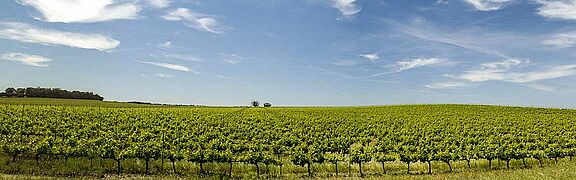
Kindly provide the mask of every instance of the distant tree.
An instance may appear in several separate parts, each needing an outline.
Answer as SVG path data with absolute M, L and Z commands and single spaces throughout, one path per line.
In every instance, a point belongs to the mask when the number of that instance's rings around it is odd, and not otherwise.
M 26 89 L 22 88 L 18 88 L 17 90 L 16 88 L 16 97 L 26 97 Z
M 49 98 L 54 98 L 75 99 L 79 99 L 96 100 L 103 101 L 104 98 L 97 94 L 90 92 L 70 91 L 64 90 L 57 88 L 43 88 L 39 87 L 35 88 L 30 87 L 26 88 L 18 88 L 16 89 L 11 87 L 6 89 L 4 93 L 0 94 L 0 96 L 5 97 L 26 97 Z
M 14 94 L 16 93 L 16 89 L 10 87 L 6 89 L 5 92 L 7 95 Z
M 259 107 L 260 103 L 259 101 L 252 101 L 251 104 L 253 107 Z
M 264 103 L 264 105 L 263 103 L 264 107 L 271 107 L 273 105 L 270 103 Z

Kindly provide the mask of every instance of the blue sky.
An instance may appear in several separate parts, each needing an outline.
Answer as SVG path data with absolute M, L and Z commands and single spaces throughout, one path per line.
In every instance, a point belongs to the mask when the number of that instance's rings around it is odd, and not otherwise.
M 217 105 L 243 105 L 254 99 L 279 105 L 369 105 L 437 103 L 466 103 L 558 107 L 576 108 L 576 0 L 283 0 L 6 0 L 0 2 L 0 87 L 42 86 L 98 92 L 109 100 L 128 101 L 132 100 L 167 103 Z

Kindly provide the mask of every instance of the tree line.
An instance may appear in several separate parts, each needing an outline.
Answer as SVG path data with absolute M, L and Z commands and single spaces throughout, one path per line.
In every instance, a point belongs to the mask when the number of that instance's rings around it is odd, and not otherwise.
M 65 90 L 58 88 L 43 88 L 39 87 L 35 88 L 31 87 L 23 88 L 18 88 L 8 87 L 4 92 L 0 92 L 0 97 L 10 97 L 23 98 L 27 97 L 32 98 L 53 98 L 72 99 L 76 99 L 97 100 L 102 101 L 105 99 L 99 95 L 92 92 L 71 91 Z

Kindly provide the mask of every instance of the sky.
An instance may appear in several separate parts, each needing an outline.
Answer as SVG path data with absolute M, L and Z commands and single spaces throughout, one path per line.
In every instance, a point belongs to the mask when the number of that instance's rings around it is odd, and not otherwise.
M 96 92 L 108 100 L 211 105 L 247 105 L 252 99 L 280 106 L 336 106 L 457 103 L 576 108 L 576 0 L 97 0 L 2 0 L 0 4 L 0 87 L 49 87 Z

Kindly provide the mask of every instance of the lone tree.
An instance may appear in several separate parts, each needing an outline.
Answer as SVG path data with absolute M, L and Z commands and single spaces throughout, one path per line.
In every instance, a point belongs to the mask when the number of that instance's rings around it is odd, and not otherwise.
M 260 103 L 259 101 L 252 101 L 251 104 L 253 107 L 259 107 Z

